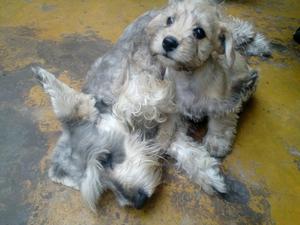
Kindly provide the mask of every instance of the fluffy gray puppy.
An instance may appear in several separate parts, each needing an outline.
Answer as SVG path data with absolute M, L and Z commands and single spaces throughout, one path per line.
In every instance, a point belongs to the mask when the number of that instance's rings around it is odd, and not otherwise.
M 220 6 L 211 1 L 205 0 L 187 0 L 183 1 L 174 1 L 149 23 L 148 28 L 151 39 L 151 51 L 167 69 L 167 76 L 172 76 L 176 84 L 176 103 L 180 112 L 185 116 L 193 120 L 198 121 L 208 115 L 208 131 L 204 138 L 204 144 L 212 156 L 223 157 L 230 151 L 236 130 L 239 113 L 243 102 L 247 101 L 254 91 L 256 86 L 258 76 L 257 72 L 249 67 L 246 57 L 254 55 L 267 56 L 271 55 L 269 45 L 263 35 L 254 31 L 253 26 L 249 23 L 224 15 Z

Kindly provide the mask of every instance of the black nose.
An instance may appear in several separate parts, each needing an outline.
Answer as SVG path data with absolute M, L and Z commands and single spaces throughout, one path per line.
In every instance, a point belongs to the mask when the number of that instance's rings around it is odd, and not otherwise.
M 147 194 L 142 190 L 138 190 L 138 192 L 136 196 L 134 196 L 133 203 L 135 208 L 137 209 L 141 209 L 146 202 L 149 198 Z
M 178 46 L 179 45 L 177 39 L 175 37 L 171 36 L 168 36 L 164 38 L 162 45 L 165 51 L 168 52 L 175 50 Z

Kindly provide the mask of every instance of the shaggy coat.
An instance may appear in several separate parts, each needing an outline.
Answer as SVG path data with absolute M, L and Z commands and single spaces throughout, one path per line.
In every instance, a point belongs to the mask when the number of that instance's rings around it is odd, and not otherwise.
M 140 208 L 153 193 L 160 181 L 162 171 L 160 159 L 165 153 L 176 159 L 178 167 L 184 170 L 190 178 L 208 193 L 220 192 L 225 193 L 226 187 L 216 159 L 210 156 L 209 152 L 215 156 L 225 155 L 232 141 L 237 119 L 237 114 L 243 101 L 248 99 L 255 87 L 257 74 L 248 67 L 246 60 L 233 49 L 239 49 L 246 55 L 250 50 L 256 54 L 264 53 L 255 45 L 255 37 L 259 37 L 250 25 L 247 29 L 240 31 L 238 27 L 247 24 L 242 21 L 220 17 L 218 6 L 202 1 L 171 1 L 168 6 L 160 10 L 147 12 L 127 27 L 117 43 L 104 55 L 95 61 L 88 74 L 81 92 L 77 92 L 56 79 L 54 75 L 37 66 L 33 70 L 44 89 L 50 96 L 54 111 L 62 124 L 63 132 L 55 148 L 49 175 L 52 180 L 80 190 L 85 201 L 94 211 L 98 199 L 105 190 L 112 190 L 121 206 L 127 205 Z M 204 145 L 195 141 L 187 135 L 187 125 L 181 115 L 197 120 L 206 115 L 210 116 L 209 129 Z M 166 35 L 171 35 L 180 40 L 180 45 L 166 53 L 162 43 Z M 201 30 L 193 31 L 201 25 L 206 35 L 204 39 L 195 39 L 193 35 L 203 36 Z
M 253 26 L 247 22 L 224 15 L 219 5 L 207 0 L 187 0 L 183 1 L 174 1 L 160 14 L 155 17 L 148 25 L 148 31 L 151 38 L 150 46 L 152 53 L 167 69 L 167 75 L 175 79 L 176 87 L 176 102 L 179 112 L 186 117 L 195 121 L 208 117 L 208 130 L 202 142 L 213 157 L 223 157 L 230 151 L 235 135 L 238 118 L 243 102 L 247 101 L 255 90 L 258 76 L 257 72 L 248 65 L 246 56 L 256 55 L 261 56 L 267 56 L 271 55 L 268 43 L 262 35 L 254 31 Z

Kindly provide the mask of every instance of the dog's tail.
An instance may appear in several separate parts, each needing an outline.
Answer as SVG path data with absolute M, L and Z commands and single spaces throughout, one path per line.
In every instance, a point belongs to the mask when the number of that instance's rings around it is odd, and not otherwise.
M 235 49 L 241 53 L 242 55 L 251 56 L 267 57 L 271 57 L 272 53 L 269 42 L 264 35 L 256 31 L 254 26 L 250 22 L 241 20 L 241 19 L 230 16 L 227 20 L 226 24 L 230 29 L 232 31 L 232 35 L 234 40 Z

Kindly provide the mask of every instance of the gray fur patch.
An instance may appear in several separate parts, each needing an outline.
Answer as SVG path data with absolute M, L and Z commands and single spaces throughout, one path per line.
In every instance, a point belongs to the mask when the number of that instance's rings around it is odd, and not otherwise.
M 148 45 L 144 43 L 148 38 L 144 30 L 147 23 L 158 14 L 158 11 L 149 11 L 140 17 L 130 25 L 126 28 L 122 36 L 112 49 L 110 50 L 95 62 L 88 73 L 87 77 L 86 82 L 83 87 L 83 92 L 94 95 L 97 99 L 101 99 L 107 104 L 113 104 L 116 99 L 115 90 L 111 89 L 113 88 L 118 90 L 122 84 L 122 81 L 118 86 L 114 86 L 115 83 L 123 80 L 124 75 L 124 60 L 127 60 L 130 55 L 137 51 L 137 49 L 142 48 L 148 49 Z M 148 58 L 153 57 L 149 54 L 144 57 Z
M 115 164 L 120 164 L 124 161 L 126 156 L 124 146 L 124 137 L 123 137 L 120 136 L 115 138 L 109 147 L 109 153 L 103 158 L 99 160 L 103 167 L 105 168 L 109 168 L 113 169 Z

